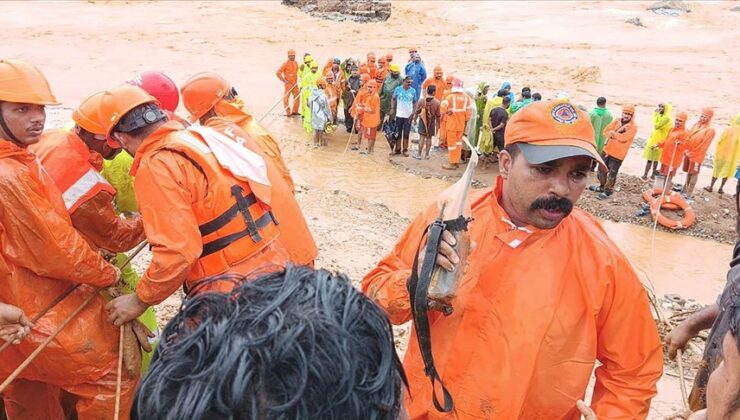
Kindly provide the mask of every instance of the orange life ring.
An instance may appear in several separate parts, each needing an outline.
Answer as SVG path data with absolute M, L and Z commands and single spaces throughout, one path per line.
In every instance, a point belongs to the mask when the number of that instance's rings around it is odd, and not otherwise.
M 694 210 L 680 194 L 673 194 L 666 196 L 664 196 L 662 200 L 653 199 L 650 204 L 652 217 L 657 220 L 658 223 L 667 228 L 676 230 L 681 229 L 685 229 L 693 225 L 696 219 L 696 215 Z M 681 220 L 674 220 L 668 218 L 660 212 L 660 209 L 670 209 L 668 205 L 676 206 L 685 213 Z
M 652 204 L 653 201 L 659 198 L 663 191 L 661 188 L 654 188 L 648 190 L 643 193 L 643 198 L 645 202 Z M 681 196 L 673 191 L 664 197 L 664 204 L 660 207 L 670 210 L 681 210 L 680 206 L 676 204 L 673 198 L 667 201 L 666 202 L 665 197 Z

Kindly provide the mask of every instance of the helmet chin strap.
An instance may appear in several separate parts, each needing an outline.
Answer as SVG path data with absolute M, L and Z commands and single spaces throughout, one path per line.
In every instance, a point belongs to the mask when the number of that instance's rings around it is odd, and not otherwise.
M 1 109 L 0 112 L 0 125 L 8 138 L 12 142 L 20 146 L 24 146 L 23 145 L 20 141 L 14 134 L 8 126 L 5 120 Z

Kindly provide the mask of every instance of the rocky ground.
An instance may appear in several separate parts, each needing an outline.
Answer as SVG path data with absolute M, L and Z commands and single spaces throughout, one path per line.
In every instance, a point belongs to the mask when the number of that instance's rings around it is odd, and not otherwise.
M 703 188 L 701 181 L 695 189 L 692 207 L 696 213 L 696 222 L 690 228 L 681 230 L 670 230 L 658 224 L 658 229 L 678 234 L 713 240 L 728 244 L 734 244 L 736 240 L 734 191 L 726 187 L 727 193 L 721 195 L 716 192 L 708 193 Z M 596 199 L 596 194 L 586 190 L 576 205 L 605 220 L 634 224 L 653 228 L 654 222 L 650 215 L 637 216 L 638 212 L 644 204 L 643 192 L 653 187 L 652 181 L 644 181 L 635 175 L 620 173 L 613 197 L 603 201 Z M 446 153 L 432 152 L 432 159 L 419 161 L 410 157 L 393 156 L 388 158 L 395 167 L 425 178 L 437 178 L 450 181 L 458 180 L 464 169 L 464 165 L 453 171 L 442 169 L 441 165 L 445 162 Z M 492 186 L 497 174 L 497 164 L 492 164 L 485 168 L 481 165 L 476 169 L 474 187 L 478 188 Z M 671 211 L 662 210 L 670 218 L 679 218 L 681 215 Z M 682 182 L 684 175 L 680 172 L 676 177 L 675 182 Z M 597 183 L 596 177 L 594 173 L 590 177 L 589 184 Z M 711 168 L 704 168 L 703 171 L 711 171 Z

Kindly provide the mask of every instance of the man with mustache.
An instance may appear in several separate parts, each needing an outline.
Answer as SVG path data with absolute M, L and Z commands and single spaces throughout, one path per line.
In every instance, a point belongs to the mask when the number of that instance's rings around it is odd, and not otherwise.
M 453 418 L 543 418 L 580 419 L 580 412 L 575 403 L 583 398 L 597 359 L 599 363 L 591 406 L 599 418 L 645 419 L 662 370 L 661 344 L 648 305 L 647 296 L 634 270 L 594 217 L 573 206 L 583 192 L 592 162 L 604 167 L 595 146 L 593 129 L 588 116 L 566 101 L 534 102 L 513 115 L 507 126 L 504 149 L 499 155 L 500 175 L 494 188 L 473 191 L 468 197 L 471 221 L 467 229 L 474 247 L 464 262 L 456 252 L 454 236 L 445 230 L 435 264 L 451 272 L 459 264 L 466 264 L 452 303 L 453 312 L 447 316 L 429 311 L 431 346 L 438 373 L 454 400 Z M 432 205 L 411 224 L 392 251 L 363 279 L 363 290 L 387 311 L 392 322 L 399 325 L 413 318 L 407 284 L 416 255 L 423 255 L 426 228 L 440 213 L 439 205 Z M 432 391 L 416 338 L 411 339 L 404 363 L 409 382 L 406 404 L 411 419 L 442 418 L 432 403 Z

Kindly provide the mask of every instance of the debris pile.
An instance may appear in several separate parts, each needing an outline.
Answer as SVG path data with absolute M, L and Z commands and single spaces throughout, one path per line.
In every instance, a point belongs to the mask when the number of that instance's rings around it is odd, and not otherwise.
M 691 11 L 690 7 L 688 3 L 684 1 L 672 0 L 661 0 L 663 1 L 658 1 L 649 6 L 647 10 L 653 11 L 654 13 L 669 16 L 676 17 L 683 13 L 690 13 Z
M 374 22 L 385 21 L 391 16 L 391 2 L 387 0 L 282 0 L 282 4 L 299 8 L 303 11 L 312 15 L 326 19 L 337 21 Z

